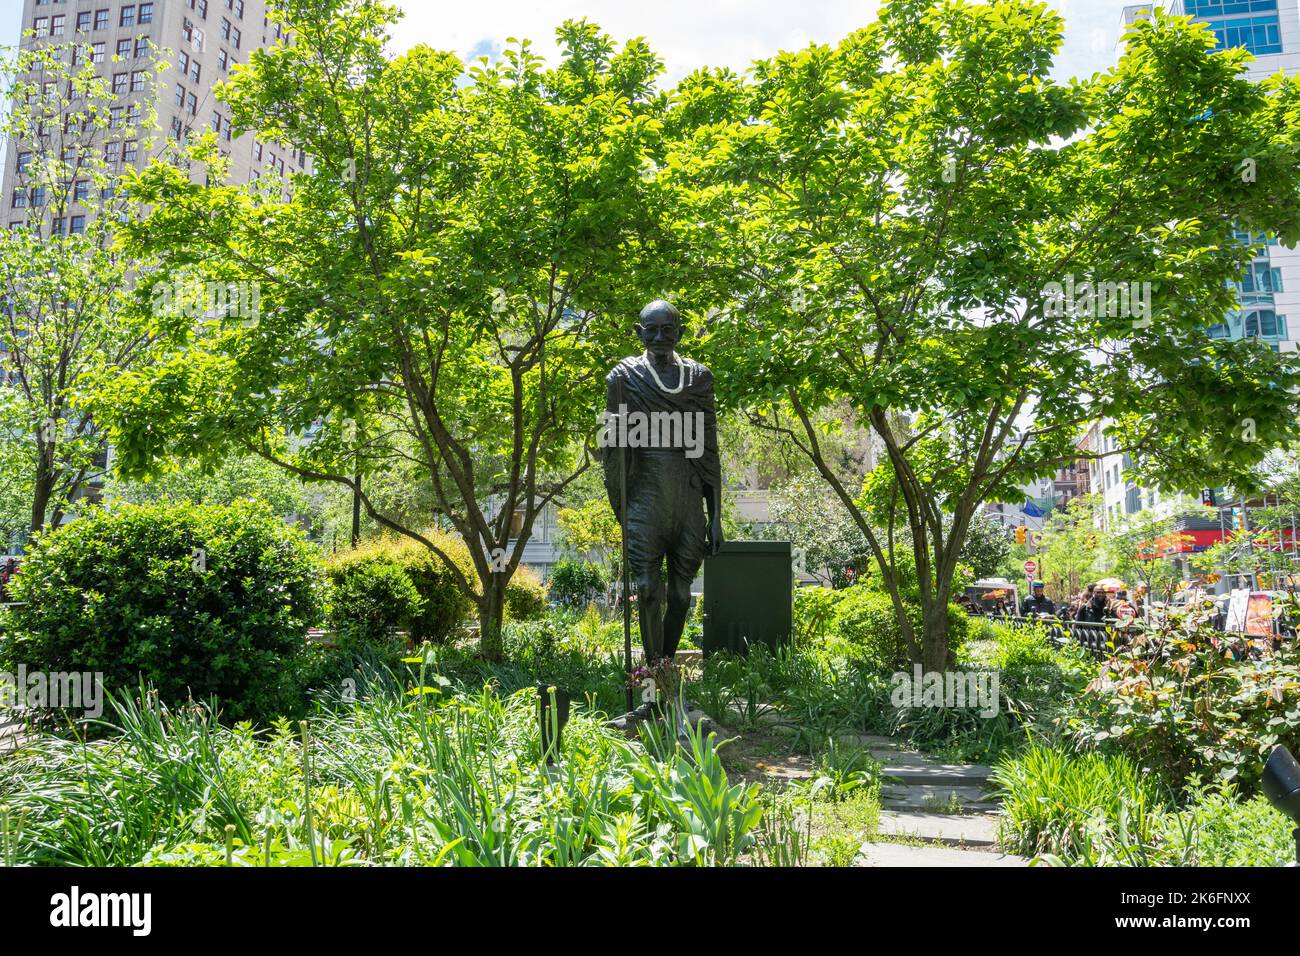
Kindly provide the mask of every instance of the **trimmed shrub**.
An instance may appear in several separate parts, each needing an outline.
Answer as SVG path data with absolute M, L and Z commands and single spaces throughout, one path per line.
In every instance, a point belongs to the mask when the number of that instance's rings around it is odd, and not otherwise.
M 27 604 L 11 611 L 0 647 L 3 663 L 52 672 L 102 672 L 106 692 L 121 696 L 133 693 L 146 680 L 168 704 L 217 696 L 226 716 L 234 720 L 267 718 L 302 707 L 302 696 L 294 683 L 308 628 L 317 623 L 320 611 L 316 554 L 299 530 L 286 525 L 263 503 L 246 501 L 227 506 L 151 505 L 91 510 L 86 516 L 43 535 L 33 546 L 12 586 L 16 600 Z
M 382 538 L 332 557 L 326 568 L 331 587 L 329 625 L 346 637 L 383 644 L 394 630 L 405 630 L 413 642 L 444 642 L 455 634 L 473 607 L 444 562 L 421 543 L 408 539 Z M 455 561 L 458 567 L 471 582 L 475 574 L 468 549 L 457 536 L 434 530 L 423 533 Z
M 585 608 L 588 604 L 601 598 L 607 585 L 605 570 L 601 565 L 589 562 L 566 560 L 561 560 L 552 567 L 550 578 L 550 596 L 560 606 L 574 608 Z
M 342 640 L 369 643 L 383 643 L 396 630 L 419 618 L 424 608 L 424 601 L 402 565 L 379 560 L 364 560 L 350 563 L 346 571 L 332 578 L 334 586 L 331 595 L 331 622 Z
M 516 570 L 507 586 L 505 598 L 505 619 L 509 621 L 520 621 L 535 620 L 545 616 L 548 609 L 548 597 L 546 588 L 540 581 L 536 574 L 529 569 L 521 566 Z
M 829 640 L 850 658 L 885 672 L 895 671 L 906 666 L 909 659 L 907 647 L 897 619 L 894 606 L 888 594 L 856 585 L 842 591 L 835 605 L 833 635 Z M 950 604 L 948 617 L 949 645 L 954 652 L 964 644 L 970 628 L 968 615 L 958 606 Z M 920 608 L 908 602 L 909 619 L 919 638 L 922 624 Z

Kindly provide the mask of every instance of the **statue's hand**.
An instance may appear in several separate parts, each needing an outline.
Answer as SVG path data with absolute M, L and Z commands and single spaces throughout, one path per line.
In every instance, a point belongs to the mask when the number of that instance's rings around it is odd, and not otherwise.
M 720 514 L 711 516 L 708 538 L 708 550 L 710 555 L 718 555 L 724 542 L 724 536 Z

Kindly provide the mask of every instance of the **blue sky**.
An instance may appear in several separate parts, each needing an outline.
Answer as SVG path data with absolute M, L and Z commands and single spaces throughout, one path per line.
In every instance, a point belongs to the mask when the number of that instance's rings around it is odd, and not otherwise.
M 394 45 L 399 51 L 421 41 L 468 56 L 500 49 L 508 36 L 530 36 L 539 52 L 549 54 L 554 27 L 566 18 L 586 16 L 618 39 L 642 34 L 666 61 L 670 81 L 700 65 L 726 65 L 741 70 L 754 59 L 780 49 L 793 49 L 812 41 L 831 41 L 872 20 L 879 5 L 875 0 L 660 0 L 648 4 L 623 0 L 475 0 L 471 3 L 452 3 L 435 0 L 397 0 L 407 16 L 395 32 Z M 1086 75 L 1109 66 L 1113 58 L 1124 0 L 1049 0 L 1049 4 L 1065 15 L 1067 28 L 1065 47 L 1057 61 L 1059 76 Z M 18 39 L 21 0 L 0 0 L 0 44 L 11 45 Z

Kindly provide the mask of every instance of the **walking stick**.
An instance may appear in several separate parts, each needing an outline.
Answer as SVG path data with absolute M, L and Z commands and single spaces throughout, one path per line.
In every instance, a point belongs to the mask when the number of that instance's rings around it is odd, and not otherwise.
M 623 418 L 625 408 L 623 379 L 619 377 L 618 382 L 619 448 L 620 461 L 619 478 L 620 483 L 621 565 L 621 575 L 623 607 L 626 707 L 628 714 L 633 710 L 633 689 L 630 682 L 632 669 L 630 594 L 630 577 L 628 565 L 628 529 L 627 524 L 628 496 L 627 487 L 628 451 L 626 439 L 626 429 Z

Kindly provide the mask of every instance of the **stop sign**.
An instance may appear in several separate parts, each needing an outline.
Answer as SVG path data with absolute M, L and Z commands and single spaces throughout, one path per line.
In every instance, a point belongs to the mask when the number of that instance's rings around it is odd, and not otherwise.
M 1027 578 L 1033 579 L 1037 570 L 1037 566 L 1036 562 L 1032 560 L 1029 560 L 1025 562 L 1024 568 Z

